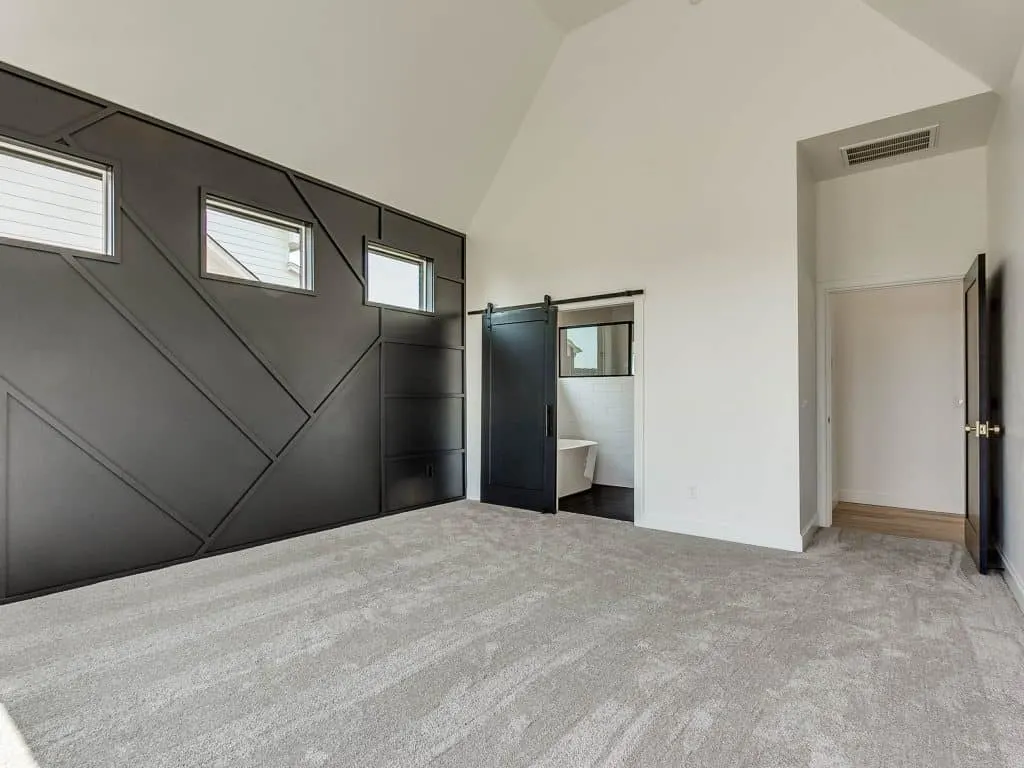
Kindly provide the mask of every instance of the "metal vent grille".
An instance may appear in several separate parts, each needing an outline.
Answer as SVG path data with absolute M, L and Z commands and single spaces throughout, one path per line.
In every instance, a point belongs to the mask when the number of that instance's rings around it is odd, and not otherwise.
M 840 148 L 845 164 L 850 167 L 900 156 L 933 148 L 937 142 L 938 125 L 926 128 Z

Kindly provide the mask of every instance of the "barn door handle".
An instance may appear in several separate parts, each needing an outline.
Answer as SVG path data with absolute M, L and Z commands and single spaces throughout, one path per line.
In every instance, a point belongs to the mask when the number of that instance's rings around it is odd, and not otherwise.
M 545 437 L 554 437 L 554 405 L 545 405 Z

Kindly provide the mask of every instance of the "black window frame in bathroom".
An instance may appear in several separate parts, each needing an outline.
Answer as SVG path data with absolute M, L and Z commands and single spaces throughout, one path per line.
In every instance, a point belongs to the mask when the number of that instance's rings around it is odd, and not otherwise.
M 599 323 L 586 323 L 562 326 L 558 327 L 558 350 L 559 354 L 558 377 L 567 379 L 588 378 L 623 378 L 635 376 L 634 365 L 634 321 L 623 320 Z M 561 356 L 563 332 L 574 328 L 582 328 L 612 326 L 627 325 L 629 330 L 628 351 L 627 355 L 630 371 L 624 374 L 598 374 L 576 375 L 566 375 L 562 373 Z

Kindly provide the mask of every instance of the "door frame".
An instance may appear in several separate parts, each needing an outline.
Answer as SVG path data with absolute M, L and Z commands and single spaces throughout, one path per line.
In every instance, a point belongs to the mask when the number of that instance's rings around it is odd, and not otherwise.
M 824 528 L 832 526 L 833 507 L 837 501 L 833 473 L 833 430 L 830 418 L 832 410 L 833 380 L 831 361 L 833 353 L 832 299 L 834 295 L 858 291 L 935 284 L 963 283 L 963 274 L 915 279 L 895 280 L 854 280 L 819 283 L 817 287 L 816 316 L 817 419 L 817 457 L 818 525 Z M 962 333 L 959 340 L 958 359 L 963 360 L 965 341 Z M 961 482 L 966 483 L 966 465 L 964 460 L 960 462 Z
M 633 350 L 635 357 L 633 406 L 634 410 L 633 446 L 634 450 L 634 526 L 644 527 L 645 512 L 644 443 L 645 397 L 644 311 L 645 305 L 645 295 L 639 295 L 558 305 L 559 313 L 628 305 L 633 304 Z M 556 423 L 556 439 L 558 429 Z

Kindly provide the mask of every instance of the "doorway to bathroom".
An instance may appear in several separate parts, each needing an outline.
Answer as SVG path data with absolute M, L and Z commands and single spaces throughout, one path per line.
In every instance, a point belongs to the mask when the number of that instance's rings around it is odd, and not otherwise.
M 630 302 L 581 308 L 562 309 L 558 315 L 557 447 L 558 508 L 563 511 L 634 522 L 635 496 L 636 330 L 634 303 Z
M 482 316 L 481 359 L 480 500 L 486 503 L 546 513 L 567 511 L 623 520 L 644 526 L 644 290 L 630 291 L 554 300 L 546 295 L 543 302 L 500 307 L 490 304 L 469 314 Z

